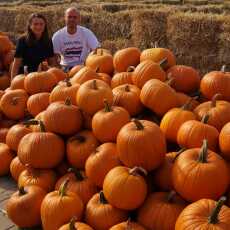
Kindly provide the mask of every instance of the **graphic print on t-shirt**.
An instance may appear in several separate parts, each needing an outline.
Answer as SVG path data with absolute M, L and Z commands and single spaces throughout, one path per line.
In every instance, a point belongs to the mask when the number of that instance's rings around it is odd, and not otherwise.
M 75 61 L 80 61 L 81 56 L 83 48 L 83 47 L 80 41 L 67 41 L 69 42 L 64 42 L 64 52 L 63 54 L 66 59 L 73 59 L 73 57 Z

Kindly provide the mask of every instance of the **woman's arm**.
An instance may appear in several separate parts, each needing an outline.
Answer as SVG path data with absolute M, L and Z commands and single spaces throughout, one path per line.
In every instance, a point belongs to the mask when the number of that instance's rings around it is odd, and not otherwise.
M 52 67 L 60 67 L 60 65 L 58 61 L 58 58 L 55 54 L 53 57 L 49 57 L 48 60 L 48 65 Z
M 22 58 L 14 58 L 13 65 L 12 63 L 11 76 L 11 82 L 15 76 L 19 73 L 19 69 L 21 65 L 22 61 Z

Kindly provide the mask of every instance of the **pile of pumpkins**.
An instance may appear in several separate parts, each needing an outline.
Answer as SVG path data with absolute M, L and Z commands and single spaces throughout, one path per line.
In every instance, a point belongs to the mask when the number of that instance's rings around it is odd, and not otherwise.
M 176 65 L 175 55 L 169 49 L 156 47 L 140 51 L 136 46 L 118 50 L 113 56 L 108 50 L 99 48 L 89 54 L 84 65 L 75 66 L 67 74 L 55 67 L 43 71 L 19 75 L 14 78 L 8 88 L 0 92 L 1 119 L 0 124 L 0 175 L 10 174 L 18 185 L 18 191 L 13 194 L 6 203 L 6 213 L 13 222 L 20 227 L 42 226 L 44 230 L 171 230 L 217 229 L 230 230 L 230 203 L 228 195 L 230 182 L 230 97 L 230 74 L 223 69 L 210 72 L 201 77 L 194 68 L 183 65 Z

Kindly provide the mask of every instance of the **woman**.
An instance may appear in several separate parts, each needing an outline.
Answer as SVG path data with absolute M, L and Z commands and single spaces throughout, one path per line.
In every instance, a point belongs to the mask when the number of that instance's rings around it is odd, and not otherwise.
M 15 54 L 11 72 L 11 80 L 18 74 L 24 73 L 24 66 L 27 66 L 27 72 L 34 72 L 38 71 L 39 65 L 44 61 L 48 61 L 49 66 L 53 66 L 55 64 L 55 60 L 53 50 L 52 40 L 49 38 L 46 19 L 43 15 L 36 13 L 30 16 L 28 21 L 27 32 L 21 37 L 19 39 L 16 46 L 16 52 Z

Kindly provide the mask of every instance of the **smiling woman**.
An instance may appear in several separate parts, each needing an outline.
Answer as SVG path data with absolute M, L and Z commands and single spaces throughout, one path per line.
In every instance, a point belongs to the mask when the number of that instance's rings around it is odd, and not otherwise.
M 50 65 L 54 65 L 54 57 L 52 42 L 48 34 L 47 23 L 45 18 L 42 14 L 35 13 L 30 16 L 28 22 L 27 31 L 17 42 L 15 57 L 13 63 L 11 74 L 11 80 L 18 74 L 23 73 L 23 67 L 25 66 L 29 67 L 27 69 L 28 72 L 33 72 L 37 71 L 40 63 L 47 60 Z

